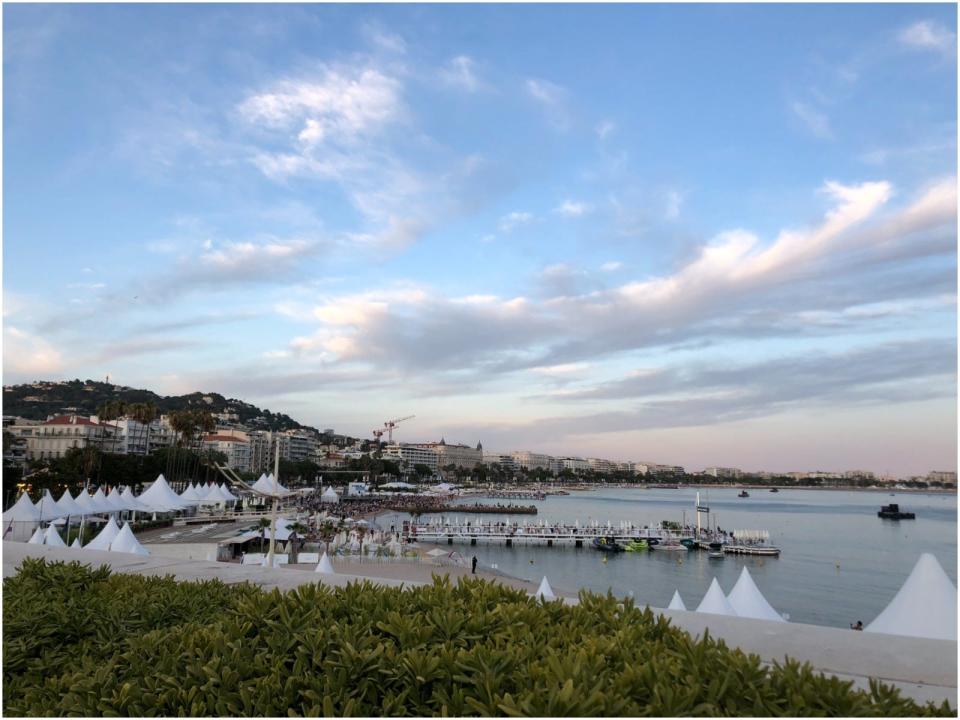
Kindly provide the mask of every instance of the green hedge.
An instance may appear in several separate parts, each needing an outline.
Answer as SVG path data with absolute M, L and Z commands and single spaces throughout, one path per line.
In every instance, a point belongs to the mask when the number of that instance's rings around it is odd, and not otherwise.
M 770 667 L 709 637 L 696 641 L 661 617 L 610 596 L 582 593 L 580 606 L 536 603 L 521 592 L 480 580 L 463 579 L 454 587 L 444 578 L 429 586 L 400 589 L 357 583 L 340 589 L 311 584 L 286 593 L 217 582 L 179 583 L 172 579 L 119 575 L 79 565 L 26 560 L 19 574 L 4 581 L 3 628 L 4 713 L 14 715 L 77 716 L 495 715 L 558 716 L 678 716 L 834 716 L 956 715 L 949 706 L 919 706 L 888 687 L 874 683 L 868 692 L 852 690 L 851 683 L 814 674 L 809 666 L 791 662 Z

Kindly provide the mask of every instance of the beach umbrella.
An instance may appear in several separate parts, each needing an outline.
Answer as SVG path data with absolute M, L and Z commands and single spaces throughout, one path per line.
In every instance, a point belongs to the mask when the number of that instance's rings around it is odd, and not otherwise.
M 120 529 L 112 515 L 104 527 L 93 540 L 83 548 L 86 549 L 108 551 L 112 542 L 119 532 Z
M 731 605 L 724 594 L 715 576 L 708 590 L 703 599 L 696 609 L 696 612 L 732 616 L 736 616 L 737 612 Z
M 318 564 L 315 569 L 316 573 L 331 575 L 335 574 L 335 571 L 329 558 L 326 552 L 324 552 Z
M 545 601 L 555 600 L 556 596 L 553 591 L 545 575 L 543 577 L 535 596 L 536 598 Z
M 681 610 L 686 611 L 687 609 L 680 595 L 678 590 L 675 591 L 669 605 L 668 605 L 667 609 L 672 610 Z
M 38 526 L 31 537 L 28 541 L 28 544 L 44 544 L 45 539 L 45 535 L 43 530 Z
M 16 522 L 35 522 L 40 520 L 40 511 L 29 498 L 28 494 L 24 492 L 21 494 L 16 503 L 3 513 L 2 519 L 7 522 L 13 521 Z
M 726 598 L 739 616 L 781 622 L 785 622 L 784 618 L 771 606 L 756 586 L 747 568 L 743 567 L 741 574 L 736 584 Z
M 150 555 L 149 551 L 137 540 L 132 531 L 128 521 L 116 535 L 110 544 L 110 551 L 114 552 L 129 553 L 141 555 Z
M 957 590 L 935 557 L 929 553 L 922 553 L 904 584 L 884 610 L 864 630 L 871 632 L 957 641 Z
M 44 544 L 55 547 L 67 547 L 60 535 L 55 526 L 51 524 L 48 527 L 44 535 Z

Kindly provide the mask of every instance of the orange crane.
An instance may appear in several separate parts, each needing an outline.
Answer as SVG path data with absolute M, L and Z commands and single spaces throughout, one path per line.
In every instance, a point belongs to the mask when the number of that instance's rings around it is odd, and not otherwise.
M 403 421 L 411 419 L 415 417 L 415 415 L 411 415 L 391 420 L 385 421 L 384 426 L 388 439 L 388 444 L 392 444 L 392 430 Z M 384 431 L 380 431 L 380 435 L 382 435 Z

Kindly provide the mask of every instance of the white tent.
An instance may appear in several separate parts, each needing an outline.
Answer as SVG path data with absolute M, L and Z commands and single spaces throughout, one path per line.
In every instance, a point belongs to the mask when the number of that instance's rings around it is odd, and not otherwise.
M 730 604 L 734 609 L 738 616 L 768 620 L 780 622 L 785 622 L 784 618 L 771 606 L 756 586 L 746 566 L 744 566 L 737 582 L 727 597 Z
M 667 609 L 672 610 L 681 610 L 686 611 L 687 609 L 677 589 L 675 592 L 667 608 Z
M 22 493 L 14 505 L 4 512 L 2 516 L 4 522 L 38 522 L 40 519 L 40 512 L 30 499 L 27 493 Z
M 119 532 L 119 527 L 111 515 L 107 523 L 97 536 L 89 543 L 83 549 L 98 550 L 106 551 L 110 549 L 110 545 Z
M 182 503 L 189 505 L 198 505 L 200 502 L 200 497 L 192 482 L 178 495 Z
M 45 534 L 42 528 L 38 526 L 31 537 L 27 542 L 30 544 L 44 544 L 45 538 Z
M 102 508 L 96 506 L 92 496 L 85 490 L 80 490 L 75 500 L 75 504 L 82 510 L 81 514 L 86 515 L 94 514 L 102 511 Z
M 126 487 L 121 495 L 128 509 L 135 511 L 140 511 L 149 512 L 149 508 L 142 504 L 134 495 L 130 487 Z
M 222 505 L 232 501 L 233 497 L 224 491 L 220 485 L 213 484 L 208 491 L 206 498 L 207 502 Z
M 736 616 L 738 612 L 731 606 L 715 577 L 703 599 L 696 609 L 696 612 L 715 614 L 722 615 Z
M 136 538 L 131 531 L 129 522 L 127 522 L 112 541 L 109 548 L 112 552 L 132 553 L 142 555 L 149 555 L 149 552 Z
M 543 577 L 535 596 L 536 598 L 541 600 L 548 601 L 555 600 L 556 596 L 553 591 L 545 575 Z
M 315 569 L 316 573 L 332 575 L 336 573 L 326 552 L 324 552 L 318 564 Z
M 171 489 L 163 475 L 161 473 L 150 487 L 137 498 L 141 504 L 147 507 L 152 512 L 168 512 L 182 509 L 185 505 L 184 501 Z
M 57 503 L 53 498 L 48 488 L 44 492 L 40 500 L 34 505 L 40 514 L 40 520 L 46 522 L 63 516 Z
M 56 547 L 67 547 L 57 530 L 55 526 L 51 524 L 47 529 L 44 536 L 44 544 Z
M 279 481 L 275 481 L 273 475 L 265 476 L 263 474 L 251 488 L 262 495 L 275 496 L 284 496 L 290 494 L 290 491 L 279 483 Z
M 79 517 L 87 513 L 77 504 L 77 503 L 69 491 L 70 490 L 65 490 L 62 496 L 57 502 L 58 508 L 64 517 Z
M 234 502 L 240 499 L 230 491 L 224 483 L 221 483 L 219 486 L 220 493 L 224 496 L 227 502 Z
M 339 503 L 339 495 L 334 491 L 332 486 L 329 486 L 322 494 L 320 500 L 324 503 Z
M 392 482 L 383 484 L 379 486 L 380 488 L 395 489 L 415 489 L 418 487 L 412 484 L 400 481 L 394 481 Z
M 72 543 L 71 542 L 70 548 L 77 549 L 81 549 L 82 547 L 79 540 L 79 537 L 75 538 Z
M 864 631 L 891 634 L 957 641 L 957 590 L 935 557 L 929 553 L 923 552 L 904 584 L 884 610 L 866 627 Z
M 116 511 L 120 512 L 130 510 L 117 487 L 114 487 L 106 496 L 107 501 Z
M 96 510 L 94 511 L 109 513 L 117 512 L 117 510 L 111 502 L 107 500 L 102 487 L 98 487 L 96 492 L 91 499 L 91 506 Z

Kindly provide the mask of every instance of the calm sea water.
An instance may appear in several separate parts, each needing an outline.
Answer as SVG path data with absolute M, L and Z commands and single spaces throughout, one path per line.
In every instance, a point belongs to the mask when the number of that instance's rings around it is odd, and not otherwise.
M 717 523 L 725 529 L 769 530 L 771 543 L 782 549 L 780 558 L 726 556 L 723 560 L 709 560 L 704 552 L 674 553 L 618 553 L 601 562 L 604 554 L 590 548 L 572 549 L 454 545 L 464 556 L 476 555 L 483 565 L 496 564 L 501 572 L 538 582 L 545 574 L 555 587 L 570 590 L 586 588 L 622 596 L 632 593 L 638 603 L 664 608 L 677 589 L 689 609 L 698 605 L 714 576 L 728 593 L 745 565 L 771 605 L 797 622 L 845 627 L 859 619 L 868 624 L 894 596 L 922 552 L 933 553 L 956 585 L 957 579 L 957 495 L 905 493 L 808 490 L 751 491 L 751 498 L 737 499 L 738 489 L 701 489 L 701 504 L 709 506 Z M 665 520 L 694 522 L 695 489 L 672 490 L 601 489 L 539 500 L 537 520 L 617 523 L 622 520 L 645 525 Z M 915 521 L 883 521 L 875 515 L 881 505 L 892 502 L 918 515 Z M 381 526 L 401 522 L 406 516 L 392 513 L 377 520 Z M 504 516 L 462 515 L 462 521 L 508 519 Z

